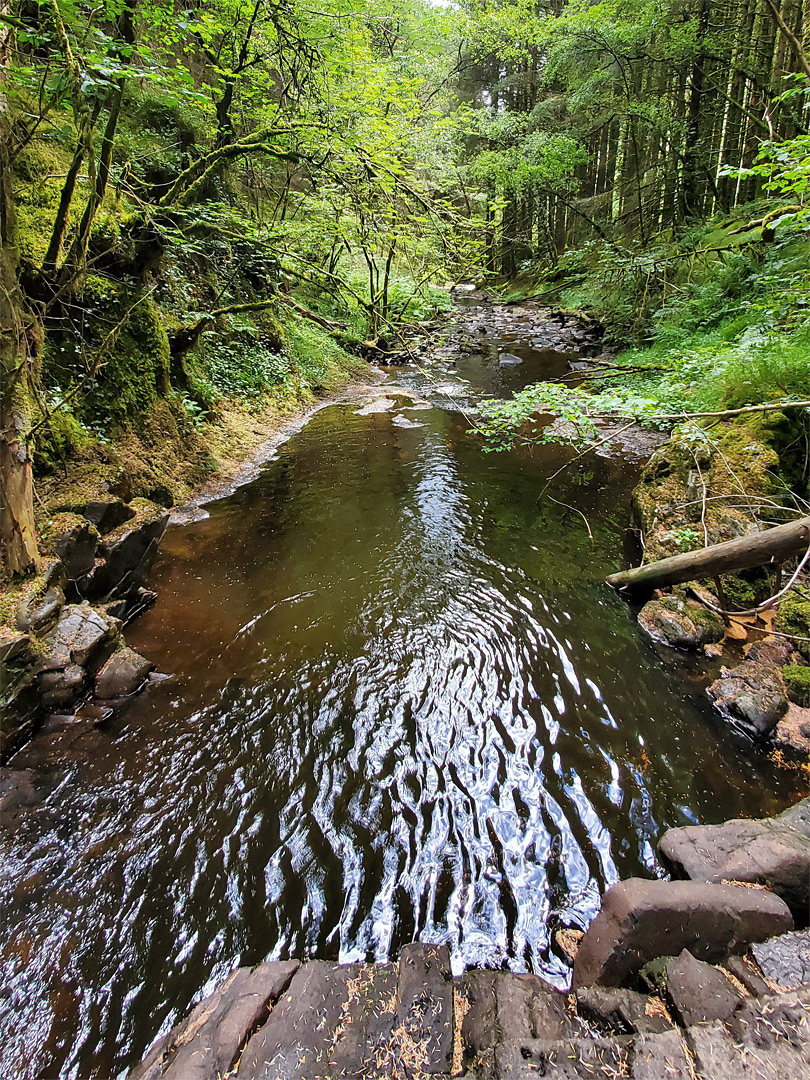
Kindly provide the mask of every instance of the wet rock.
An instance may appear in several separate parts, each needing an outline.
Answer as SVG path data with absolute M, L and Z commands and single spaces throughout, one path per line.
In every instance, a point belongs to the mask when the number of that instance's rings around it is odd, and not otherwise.
M 84 515 L 97 529 L 101 535 L 105 535 L 121 525 L 135 517 L 135 510 L 118 498 L 114 498 L 107 500 L 95 500 L 87 503 L 84 509 Z
M 652 1008 L 650 996 L 627 989 L 595 986 L 581 988 L 575 992 L 579 1014 L 608 1032 L 623 1034 L 664 1032 L 675 1026 L 661 1008 Z
M 781 717 L 786 713 L 789 704 L 784 683 L 778 668 L 747 660 L 736 667 L 724 673 L 722 677 L 711 684 L 707 691 L 718 710 L 755 738 L 765 738 L 773 731 Z
M 129 1073 L 128 1080 L 215 1080 L 229 1073 L 236 1062 L 243 1046 L 256 1027 L 270 1016 L 273 1005 L 288 987 L 299 966 L 297 961 L 266 962 L 254 970 L 244 967 L 234 972 L 215 993 L 198 1004 L 189 1016 L 153 1047 L 141 1063 Z
M 449 1072 L 453 1053 L 453 992 L 449 949 L 445 946 L 414 943 L 404 947 L 400 955 L 399 976 L 396 999 L 396 1017 L 399 1024 L 403 1025 L 413 1040 L 419 1043 L 429 1036 L 430 1044 L 422 1071 L 428 1073 Z
M 810 838 L 776 818 L 760 820 L 735 819 L 716 826 L 687 826 L 668 830 L 660 839 L 658 849 L 663 860 L 675 875 L 697 881 L 711 882 L 736 881 L 767 886 L 787 903 L 797 920 L 804 921 L 810 908 Z
M 163 509 L 141 500 L 134 500 L 132 505 L 139 511 L 133 523 L 125 523 L 104 539 L 99 546 L 98 554 L 104 561 L 96 564 L 93 570 L 81 584 L 83 595 L 90 599 L 111 600 L 134 592 L 143 585 L 157 554 L 159 542 L 168 524 L 169 516 Z
M 674 647 L 685 649 L 697 649 L 707 644 L 718 642 L 724 637 L 725 628 L 721 618 L 708 610 L 703 605 L 674 596 L 667 596 L 648 602 L 638 614 L 639 624 L 653 640 Z
M 768 638 L 755 642 L 745 649 L 745 655 L 747 660 L 780 668 L 789 663 L 796 654 L 791 644 L 783 639 Z
M 42 703 L 45 708 L 51 708 L 68 705 L 74 701 L 82 691 L 85 681 L 85 670 L 77 664 L 69 664 L 63 668 L 41 672 L 38 681 Z
M 810 930 L 803 930 L 782 935 L 757 944 L 752 947 L 753 954 L 763 974 L 781 987 L 792 990 L 810 983 Z
M 31 639 L 27 633 L 11 631 L 4 627 L 0 627 L 0 664 L 6 665 L 16 661 L 24 661 L 30 657 Z
M 679 956 L 668 963 L 666 968 L 667 992 L 682 1026 L 689 1027 L 695 1024 L 703 1024 L 718 1020 L 724 1021 L 730 1017 L 743 997 L 729 979 L 716 968 L 698 960 L 687 950 L 683 950 Z
M 100 670 L 95 681 L 95 695 L 101 699 L 112 699 L 125 697 L 137 692 L 155 666 L 151 662 L 127 646 L 112 655 Z
M 0 767 L 0 817 L 8 812 L 36 804 L 40 799 L 34 784 L 35 775 L 31 769 L 16 769 L 8 767 Z
M 56 624 L 61 610 L 65 602 L 65 595 L 61 587 L 55 586 L 47 589 L 42 595 L 35 595 L 28 597 L 21 602 L 17 610 L 15 618 L 17 629 L 25 632 L 42 633 L 46 632 Z
M 628 985 L 644 965 L 660 956 L 669 955 L 687 948 L 699 959 L 716 962 L 733 953 L 744 952 L 750 944 L 793 928 L 793 920 L 788 908 L 780 898 L 764 890 L 687 881 L 666 882 L 629 879 L 612 886 L 604 895 L 601 910 L 591 924 L 580 945 L 573 969 L 573 988 L 595 985 L 614 986 Z
M 498 360 L 499 364 L 505 366 L 517 366 L 522 364 L 523 360 L 517 355 L 507 352 L 500 352 Z
M 65 667 L 71 663 L 84 667 L 92 667 L 120 634 L 120 622 L 105 615 L 85 603 L 78 605 L 68 605 L 63 609 L 55 631 L 49 642 L 49 653 L 43 662 L 43 668 L 48 671 Z
M 76 709 L 74 716 L 74 720 L 79 721 L 88 721 L 95 726 L 101 726 L 114 715 L 114 710 L 110 707 L 97 702 L 86 702 Z
M 635 1040 L 631 1076 L 633 1080 L 694 1080 L 694 1071 L 691 1058 L 681 1035 L 677 1030 L 670 1030 L 665 1032 L 642 1034 Z
M 67 578 L 72 581 L 80 578 L 91 570 L 94 565 L 99 539 L 99 534 L 95 527 L 88 523 L 81 523 L 74 526 L 64 532 L 54 543 L 54 548 L 64 567 Z

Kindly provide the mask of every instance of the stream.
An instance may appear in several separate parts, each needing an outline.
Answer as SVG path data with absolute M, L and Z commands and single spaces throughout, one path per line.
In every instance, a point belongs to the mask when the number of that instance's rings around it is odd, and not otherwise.
M 127 632 L 127 642 L 172 677 L 151 687 L 105 728 L 82 723 L 40 734 L 11 761 L 36 773 L 40 801 L 0 822 L 3 886 L 0 924 L 0 1076 L 18 1078 L 121 1077 L 155 1039 L 237 965 L 288 957 L 386 960 L 411 939 L 449 944 L 455 972 L 478 965 L 534 972 L 564 988 L 570 971 L 553 935 L 560 927 L 586 928 L 604 889 L 622 876 L 660 874 L 654 843 L 667 826 L 778 812 L 799 795 L 799 781 L 733 732 L 711 710 L 703 692 L 708 664 L 657 651 L 603 579 L 621 560 L 632 489 L 649 446 L 588 456 L 563 473 L 538 503 L 547 479 L 572 453 L 549 445 L 485 455 L 465 413 L 482 391 L 505 396 L 537 378 L 562 376 L 595 349 L 581 334 L 529 306 L 495 310 L 469 298 L 449 320 L 447 344 L 428 350 L 419 365 L 389 370 L 365 398 L 323 408 L 274 454 L 255 480 L 207 506 L 207 517 L 169 527 L 150 584 L 160 598 Z

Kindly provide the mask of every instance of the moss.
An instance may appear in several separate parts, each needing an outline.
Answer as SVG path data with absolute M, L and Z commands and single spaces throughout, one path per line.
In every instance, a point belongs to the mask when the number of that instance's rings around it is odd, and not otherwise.
M 80 451 L 92 438 L 81 423 L 69 409 L 59 408 L 52 412 L 50 418 L 37 431 L 34 437 L 33 455 L 37 472 L 52 470 L 65 461 L 67 457 Z
M 159 396 L 169 390 L 170 348 L 168 338 L 157 308 L 149 294 L 133 290 L 124 283 L 89 275 L 84 286 L 83 299 L 87 312 L 96 322 L 94 345 L 98 348 L 105 344 L 105 353 L 97 379 L 82 401 L 82 416 L 90 418 L 101 416 L 108 423 L 127 427 L 142 417 Z M 100 328 L 111 327 L 117 335 L 112 343 L 101 337 Z
M 796 704 L 804 708 L 810 707 L 810 667 L 795 665 L 787 665 L 781 669 L 782 675 L 786 685 L 789 699 Z
M 779 605 L 778 612 L 774 622 L 775 627 L 779 632 L 796 638 L 796 647 L 805 657 L 810 657 L 810 640 L 799 639 L 810 639 L 810 601 L 793 596 L 787 596 Z

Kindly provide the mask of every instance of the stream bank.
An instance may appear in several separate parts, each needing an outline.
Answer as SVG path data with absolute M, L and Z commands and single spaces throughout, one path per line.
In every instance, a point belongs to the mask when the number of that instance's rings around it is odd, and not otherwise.
M 454 979 L 466 969 L 497 968 L 567 987 L 571 966 L 557 931 L 584 931 L 617 880 L 662 873 L 656 842 L 665 829 L 751 814 L 774 815 L 796 800 L 800 785 L 718 720 L 686 658 L 659 652 L 642 637 L 625 604 L 602 584 L 624 540 L 631 495 L 643 462 L 605 452 L 571 466 L 556 504 L 538 495 L 569 453 L 554 446 L 483 456 L 466 410 L 481 392 L 501 393 L 583 361 L 570 339 L 559 350 L 560 326 L 538 310 L 493 313 L 502 325 L 480 334 L 487 310 L 475 299 L 463 307 L 452 334 L 469 339 L 470 351 L 435 344 L 418 362 L 395 370 L 363 400 L 321 408 L 300 432 L 281 445 L 254 480 L 206 507 L 207 516 L 168 525 L 146 586 L 160 597 L 127 631 L 128 645 L 170 675 L 102 725 L 76 722 L 40 732 L 8 764 L 26 783 L 24 797 L 0 819 L 0 856 L 9 884 L 0 939 L 0 966 L 12 994 L 0 1001 L 1 1065 L 12 1076 L 118 1077 L 142 1058 L 158 1032 L 167 1032 L 236 967 L 316 957 L 331 965 L 392 961 L 415 939 L 447 950 Z M 579 513 L 595 525 L 591 544 Z

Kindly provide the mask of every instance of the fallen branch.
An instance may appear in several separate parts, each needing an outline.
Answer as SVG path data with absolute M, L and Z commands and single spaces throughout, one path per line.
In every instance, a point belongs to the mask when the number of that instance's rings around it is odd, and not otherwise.
M 673 585 L 696 579 L 706 578 L 766 564 L 781 563 L 793 556 L 805 552 L 810 546 L 810 516 L 758 533 L 701 549 L 684 553 L 611 575 L 606 580 L 612 587 L 634 593 L 648 593 L 657 588 Z

